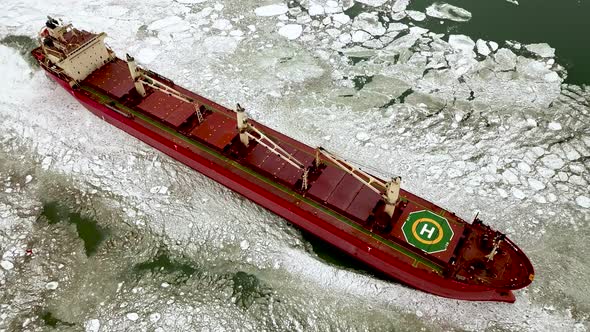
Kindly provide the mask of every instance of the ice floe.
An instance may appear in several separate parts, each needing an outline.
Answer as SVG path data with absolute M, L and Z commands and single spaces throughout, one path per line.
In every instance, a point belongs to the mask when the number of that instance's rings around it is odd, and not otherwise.
M 369 13 L 364 12 L 358 15 L 354 20 L 352 24 L 353 29 L 361 30 L 366 32 L 374 36 L 381 36 L 386 32 L 386 28 L 380 23 L 377 12 Z
M 556 131 L 558 131 L 562 129 L 562 127 L 560 123 L 556 122 L 550 122 L 547 127 L 551 130 Z
M 186 23 L 181 17 L 177 16 L 169 16 L 162 19 L 154 21 L 148 25 L 147 29 L 150 30 L 175 31 L 183 31 L 189 28 Z
M 590 198 L 582 195 L 583 196 L 577 196 L 575 200 L 578 205 L 584 208 L 590 208 Z
M 555 170 L 562 168 L 565 164 L 565 163 L 561 158 L 554 154 L 549 154 L 540 159 L 544 165 L 550 169 Z
M 426 15 L 423 13 L 419 11 L 411 10 L 407 10 L 406 13 L 413 21 L 419 21 L 417 22 L 423 21 L 426 19 Z
M 288 8 L 287 5 L 283 4 L 272 4 L 265 6 L 259 7 L 255 9 L 255 14 L 258 16 L 268 17 L 269 16 L 276 16 L 284 14 L 288 12 Z
M 53 282 L 48 282 L 45 286 L 46 289 L 50 290 L 54 290 L 58 288 L 59 283 L 56 281 L 51 281 Z
M 493 41 L 490 41 L 489 44 L 491 48 L 492 51 L 494 51 L 498 50 L 499 45 L 497 45 L 499 44 Z
M 409 5 L 410 1 L 411 0 L 395 0 L 395 1 L 392 6 L 392 10 L 394 13 L 397 12 L 404 12 Z
M 355 2 L 362 3 L 369 6 L 375 7 L 379 7 L 389 1 L 390 0 L 355 0 Z
M 348 24 L 351 20 L 349 16 L 343 13 L 339 13 L 334 15 L 333 14 L 332 19 L 335 21 L 333 22 L 337 22 L 343 25 L 346 24 Z
M 544 183 L 538 180 L 533 178 L 529 178 L 528 181 L 530 187 L 535 191 L 539 191 L 546 188 L 544 187 L 546 187 Z
M 157 323 L 161 318 L 161 314 L 159 313 L 153 313 L 149 315 L 149 318 L 150 322 L 155 323 Z
M 471 38 L 465 35 L 450 35 L 449 38 L 449 44 L 455 49 L 466 55 L 474 56 L 474 48 L 476 44 L 475 43 Z
M 476 48 L 478 53 L 484 56 L 488 56 L 492 51 L 488 45 L 487 42 L 481 39 L 478 39 L 476 42 Z
M 538 43 L 536 44 L 529 44 L 524 46 L 527 50 L 541 57 L 546 58 L 551 58 L 555 56 L 555 48 L 553 48 L 546 43 Z
M 246 250 L 249 249 L 250 245 L 248 241 L 246 240 L 242 240 L 240 243 L 240 247 L 242 250 Z
M 5 270 L 10 270 L 14 268 L 14 264 L 11 262 L 6 260 L 2 260 L 1 262 L 0 260 L 0 266 Z
M 520 200 L 522 200 L 527 197 L 525 193 L 521 190 L 515 187 L 512 188 L 512 193 L 514 197 Z
M 472 18 L 472 14 L 468 11 L 462 8 L 445 3 L 437 3 L 439 2 L 433 4 L 426 8 L 426 15 L 436 18 L 454 21 L 459 22 L 464 22 L 468 21 Z
M 100 320 L 96 319 L 91 319 L 83 323 L 84 324 L 85 332 L 99 332 L 100 328 Z
M 221 30 L 221 31 L 230 30 L 232 27 L 230 20 L 222 18 L 221 18 L 214 21 L 211 27 L 214 29 Z
M 501 71 L 516 70 L 516 64 L 517 56 L 510 50 L 506 48 L 501 48 L 493 56 L 497 65 L 497 70 Z
M 368 33 L 368 32 L 360 30 L 359 30 L 352 32 L 352 41 L 356 43 L 361 43 L 367 41 L 372 38 L 371 34 Z
M 318 16 L 323 15 L 325 14 L 325 10 L 323 6 L 318 4 L 314 4 L 316 3 L 309 5 L 308 14 L 311 16 Z
M 517 174 L 512 170 L 510 169 L 506 169 L 502 174 L 502 176 L 508 183 L 513 185 L 520 184 L 520 182 Z
M 371 136 L 367 133 L 365 132 L 360 132 L 356 134 L 356 139 L 362 142 L 366 142 L 366 141 L 370 140 Z
M 138 314 L 134 312 L 131 312 L 126 314 L 127 319 L 131 321 L 135 321 L 139 319 L 139 315 Z
M 286 39 L 292 40 L 296 39 L 300 37 L 303 31 L 303 27 L 301 25 L 297 24 L 287 24 L 279 29 L 278 33 L 282 36 L 288 38 Z

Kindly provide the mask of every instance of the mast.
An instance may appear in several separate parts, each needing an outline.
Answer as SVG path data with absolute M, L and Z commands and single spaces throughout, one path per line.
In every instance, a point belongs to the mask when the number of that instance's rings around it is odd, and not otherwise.
M 146 91 L 144 86 L 148 86 L 152 88 L 184 102 L 194 106 L 198 121 L 199 124 L 203 122 L 203 116 L 198 103 L 194 99 L 167 85 L 152 77 L 147 73 L 136 65 L 134 58 L 128 54 L 126 56 L 130 74 L 134 82 L 136 91 L 144 98 L 146 95 Z
M 363 184 L 381 196 L 385 204 L 385 212 L 391 217 L 394 215 L 396 203 L 399 199 L 401 177 L 396 177 L 387 182 L 386 183 L 365 172 L 359 168 L 350 164 L 349 162 L 329 152 L 322 147 L 318 147 L 316 150 L 315 163 L 317 167 L 321 162 L 321 156 L 323 156 L 330 161 L 336 166 L 355 178 Z
M 146 95 L 146 92 L 144 87 L 140 80 L 141 76 L 141 75 L 138 69 L 134 58 L 128 54 L 126 54 L 126 56 L 127 62 L 131 77 L 133 79 L 135 88 L 138 93 L 139 94 L 143 97 L 147 96 Z
M 246 116 L 245 109 L 239 104 L 237 104 L 236 111 L 237 128 L 240 136 L 241 143 L 248 148 L 250 139 L 255 141 L 279 157 L 292 166 L 302 171 L 302 183 L 301 190 L 308 190 L 308 179 L 309 169 L 300 161 L 290 154 L 261 131 L 253 126 L 249 124 L 247 114 Z

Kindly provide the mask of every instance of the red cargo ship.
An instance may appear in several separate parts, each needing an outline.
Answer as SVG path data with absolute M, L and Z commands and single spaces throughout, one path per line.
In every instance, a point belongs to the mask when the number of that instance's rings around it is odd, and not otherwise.
M 431 202 L 400 189 L 400 178 L 384 180 L 372 175 L 323 148 L 312 148 L 247 118 L 243 108 L 238 105 L 235 112 L 179 86 L 169 79 L 137 66 L 133 58 L 127 55 L 126 61 L 119 58 L 104 43 L 105 33 L 96 34 L 74 28 L 49 17 L 39 36 L 40 46 L 31 52 L 47 74 L 69 92 L 85 107 L 97 116 L 277 214 L 303 229 L 380 272 L 409 286 L 444 297 L 467 300 L 515 302 L 512 291 L 529 285 L 534 277 L 533 267 L 525 254 L 504 235 L 491 229 L 476 218 L 471 224 Z

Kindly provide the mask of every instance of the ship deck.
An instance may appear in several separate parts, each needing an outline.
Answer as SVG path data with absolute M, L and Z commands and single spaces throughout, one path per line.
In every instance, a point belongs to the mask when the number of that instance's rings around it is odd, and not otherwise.
M 116 102 L 129 114 L 134 114 L 186 141 L 193 142 L 196 148 L 214 151 L 218 155 L 233 161 L 231 168 L 238 166 L 233 172 L 239 176 L 246 168 L 248 174 L 271 186 L 276 191 L 288 196 L 294 204 L 312 213 L 319 208 L 347 225 L 373 239 L 372 246 L 393 248 L 399 261 L 428 272 L 459 274 L 461 278 L 476 284 L 484 284 L 494 280 L 498 285 L 510 287 L 514 276 L 524 273 L 517 268 L 503 268 L 514 263 L 511 256 L 504 254 L 511 250 L 511 243 L 502 244 L 494 273 L 487 274 L 488 268 L 483 269 L 484 275 L 474 276 L 473 267 L 489 264 L 482 260 L 491 249 L 490 242 L 486 237 L 493 231 L 483 229 L 471 234 L 474 228 L 454 214 L 428 201 L 402 189 L 394 217 L 383 218 L 383 204 L 381 196 L 329 161 L 309 176 L 309 187 L 303 193 L 300 189 L 302 171 L 289 164 L 273 152 L 254 141 L 246 148 L 239 140 L 235 112 L 181 87 L 162 77 L 157 77 L 169 86 L 194 99 L 204 119 L 199 124 L 194 106 L 154 89 L 148 88 L 146 97 L 140 97 L 135 91 L 126 63 L 118 58 L 114 61 L 96 71 L 80 84 L 84 90 Z M 314 163 L 315 149 L 249 119 L 250 124 L 265 133 L 268 137 L 307 167 Z M 439 234 L 428 241 L 423 235 Z M 455 266 L 449 273 L 446 269 L 451 265 Z M 527 277 L 519 276 L 519 281 Z
M 265 177 L 295 191 L 302 174 L 301 170 L 295 168 L 260 144 L 252 144 L 244 153 L 238 138 L 236 123 L 235 112 L 168 81 L 171 87 L 195 99 L 202 106 L 204 121 L 200 124 L 195 121 L 195 112 L 192 106 L 157 90 L 148 89 L 145 98 L 137 99 L 133 83 L 126 62 L 117 58 L 90 75 L 82 84 L 105 94 L 177 131 L 187 137 L 210 146 L 220 152 L 240 154 L 238 161 Z M 446 250 L 429 255 L 431 261 L 437 265 L 443 266 L 452 258 L 466 224 L 456 216 L 433 204 L 402 189 L 400 193 L 401 201 L 406 203 L 397 206 L 398 211 L 387 225 L 377 228 L 373 221 L 381 200 L 379 195 L 333 164 L 327 163 L 320 173 L 310 177 L 309 187 L 305 196 L 337 213 L 361 227 L 373 232 L 377 232 L 383 238 L 416 253 L 423 254 L 420 250 L 408 244 L 403 234 L 402 225 L 410 213 L 426 210 L 445 216 L 456 235 L 450 241 Z M 316 150 L 251 120 L 252 124 L 306 166 L 311 166 Z

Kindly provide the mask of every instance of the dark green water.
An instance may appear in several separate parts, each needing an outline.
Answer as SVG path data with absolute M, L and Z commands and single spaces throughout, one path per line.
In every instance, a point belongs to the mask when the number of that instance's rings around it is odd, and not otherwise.
M 199 271 L 189 263 L 181 262 L 171 259 L 168 253 L 162 250 L 156 257 L 151 260 L 137 264 L 133 268 L 134 273 L 137 275 L 142 275 L 149 271 L 155 274 L 163 274 L 171 276 L 170 283 L 177 284 L 185 282 L 194 274 Z
M 495 41 L 501 44 L 506 40 L 514 40 L 525 44 L 546 42 L 556 49 L 557 62 L 568 69 L 568 77 L 566 82 L 581 85 L 590 85 L 590 39 L 588 35 L 590 31 L 590 1 L 584 0 L 563 0 L 559 1 L 543 0 L 520 0 L 518 6 L 503 0 L 476 1 L 472 0 L 448 0 L 447 3 L 466 9 L 472 13 L 472 19 L 467 22 L 456 22 L 448 21 L 444 24 L 440 24 L 440 19 L 427 17 L 427 21 L 418 24 L 438 33 L 465 34 L 476 40 L 478 38 Z M 436 1 L 428 0 L 413 0 L 410 5 L 411 9 L 422 11 Z
M 79 213 L 73 212 L 65 206 L 61 205 L 56 202 L 48 202 L 43 207 L 42 215 L 46 218 L 49 224 L 55 224 L 62 221 L 66 221 L 75 225 L 79 238 L 83 241 L 85 249 L 86 255 L 90 256 L 95 253 L 98 247 L 107 237 L 107 230 L 104 229 L 98 226 L 95 220 L 84 217 Z

